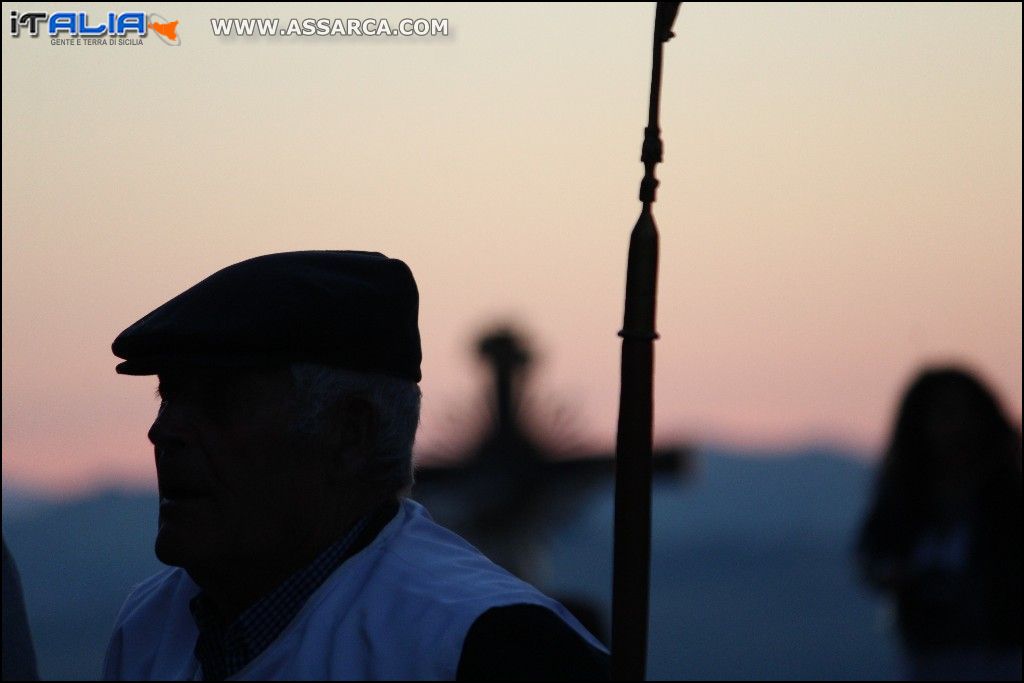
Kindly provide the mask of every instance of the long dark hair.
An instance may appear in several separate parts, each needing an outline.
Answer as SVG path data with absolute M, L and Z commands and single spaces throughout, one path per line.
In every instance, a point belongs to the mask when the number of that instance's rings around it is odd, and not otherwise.
M 937 412 L 948 408 L 950 398 L 962 409 L 956 426 L 970 457 L 963 462 L 967 470 L 964 485 L 975 487 L 974 496 L 988 495 L 992 489 L 1020 497 L 1021 477 L 1020 431 L 1011 424 L 992 392 L 972 373 L 958 366 L 929 367 L 919 373 L 902 397 L 888 446 L 882 463 L 874 502 L 860 536 L 859 549 L 863 555 L 891 555 L 906 552 L 922 531 L 934 522 L 934 513 L 941 502 L 937 498 L 937 486 L 945 463 L 933 451 L 933 444 L 928 432 Z

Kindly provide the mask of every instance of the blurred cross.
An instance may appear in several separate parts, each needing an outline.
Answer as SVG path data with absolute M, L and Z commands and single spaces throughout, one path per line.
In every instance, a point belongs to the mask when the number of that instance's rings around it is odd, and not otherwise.
M 437 521 L 455 530 L 503 567 L 525 579 L 542 583 L 537 565 L 546 532 L 577 510 L 588 493 L 600 485 L 611 485 L 614 473 L 613 453 L 576 453 L 570 458 L 542 445 L 525 426 L 523 396 L 532 358 L 522 335 L 507 327 L 491 331 L 480 338 L 475 348 L 491 373 L 491 419 L 478 443 L 459 455 L 454 464 L 431 464 L 431 457 L 417 472 L 413 496 L 426 504 Z M 687 475 L 691 461 L 691 448 L 680 444 L 654 450 L 655 473 Z

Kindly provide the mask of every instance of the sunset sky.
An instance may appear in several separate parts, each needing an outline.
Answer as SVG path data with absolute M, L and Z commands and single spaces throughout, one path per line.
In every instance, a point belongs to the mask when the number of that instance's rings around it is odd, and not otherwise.
M 3 479 L 8 484 L 68 492 L 114 483 L 151 484 L 153 454 L 144 436 L 156 409 L 155 378 L 117 377 L 109 344 L 122 329 L 172 296 L 226 265 L 263 253 L 302 249 L 366 249 L 406 260 L 420 285 L 424 407 L 418 450 L 438 454 L 462 442 L 467 415 L 480 411 L 481 377 L 468 345 L 489 323 L 515 321 L 531 334 L 539 356 L 534 393 L 547 415 L 568 412 L 573 432 L 590 448 L 611 449 L 617 412 L 619 339 L 628 235 L 638 211 L 639 152 L 646 115 L 654 3 L 603 5 L 267 5 L 79 4 L 91 16 L 141 9 L 178 22 L 181 46 L 167 46 L 151 34 L 141 46 L 53 46 L 47 37 L 9 36 L 8 11 L 58 11 L 66 6 L 5 2 L 2 54 L 3 166 Z M 662 121 L 665 155 L 655 213 L 661 234 L 655 432 L 659 440 L 691 439 L 769 448 L 828 441 L 873 453 L 883 444 L 900 390 L 923 363 L 965 362 L 990 382 L 1017 423 L 1021 416 L 1021 4 L 710 5 L 685 3 L 665 52 Z M 448 18 L 448 37 L 214 38 L 210 17 Z

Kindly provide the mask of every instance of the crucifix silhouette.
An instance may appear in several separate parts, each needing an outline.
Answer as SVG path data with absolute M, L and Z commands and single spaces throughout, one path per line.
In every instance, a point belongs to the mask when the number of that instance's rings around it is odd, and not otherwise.
M 580 507 L 588 494 L 601 485 L 610 486 L 614 477 L 614 455 L 610 452 L 573 453 L 570 458 L 545 445 L 526 427 L 526 414 L 537 407 L 524 405 L 533 358 L 524 336 L 511 327 L 501 327 L 484 333 L 476 342 L 476 351 L 489 370 L 489 423 L 476 443 L 455 457 L 444 457 L 445 464 L 430 464 L 440 458 L 429 458 L 417 471 L 412 496 L 424 502 L 436 520 L 456 531 L 498 564 L 528 581 L 543 583 L 542 550 L 548 531 Z M 655 474 L 685 476 L 691 471 L 692 449 L 686 444 L 674 444 L 654 450 Z

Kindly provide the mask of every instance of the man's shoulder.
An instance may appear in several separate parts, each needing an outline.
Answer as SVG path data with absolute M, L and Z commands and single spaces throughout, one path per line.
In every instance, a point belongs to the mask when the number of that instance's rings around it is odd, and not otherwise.
M 422 506 L 414 504 L 403 507 L 408 517 L 384 559 L 387 566 L 385 574 L 392 576 L 395 600 L 422 604 L 421 611 L 449 621 L 446 629 L 461 634 L 451 644 L 459 653 L 458 678 L 492 678 L 532 680 L 601 679 L 607 679 L 607 656 L 604 646 L 579 623 L 565 607 L 536 588 L 494 563 L 457 534 L 435 523 Z
M 491 608 L 515 604 L 538 604 L 563 615 L 563 608 L 536 588 L 495 564 L 458 535 L 434 522 L 424 507 L 413 501 L 404 500 L 394 518 L 369 545 L 339 567 L 312 599 L 304 612 L 317 624 L 333 623 L 338 627 L 354 617 L 373 625 L 380 618 L 404 624 L 406 631 L 464 631 L 481 614 Z
M 521 596 L 534 595 L 545 597 L 538 590 L 493 562 L 459 535 L 434 521 L 424 507 L 416 502 L 406 500 L 402 505 L 400 526 L 382 546 L 378 561 L 387 574 L 392 576 L 397 590 L 403 592 L 427 592 L 428 597 L 437 591 L 452 590 L 460 594 L 484 596 L 505 593 Z
M 392 600 L 403 603 L 419 604 L 420 608 L 439 615 L 447 613 L 454 623 L 459 622 L 467 628 L 485 613 L 498 609 L 490 614 L 493 621 L 482 622 L 503 625 L 525 623 L 518 617 L 537 618 L 541 624 L 552 624 L 578 634 L 599 650 L 603 647 L 564 606 L 534 586 L 494 563 L 472 545 L 450 530 L 434 522 L 424 507 L 408 500 L 400 513 L 405 516 L 397 533 L 385 544 L 376 568 L 380 571 L 378 578 Z

